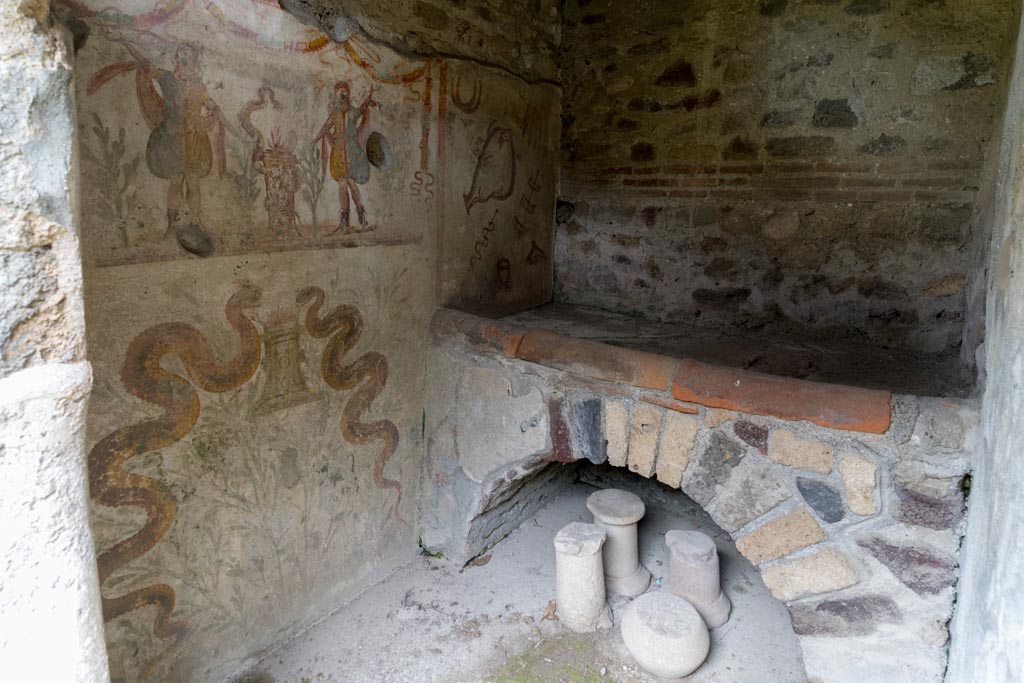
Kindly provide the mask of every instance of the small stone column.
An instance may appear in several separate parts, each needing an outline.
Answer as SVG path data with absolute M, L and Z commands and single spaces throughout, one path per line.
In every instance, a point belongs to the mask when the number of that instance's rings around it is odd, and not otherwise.
M 644 502 L 637 496 L 624 490 L 606 489 L 588 496 L 587 507 L 594 515 L 596 525 L 608 534 L 604 552 L 604 568 L 607 590 L 626 597 L 632 597 L 643 593 L 650 584 L 651 573 L 639 563 L 637 531 L 637 523 L 645 514 Z
M 701 615 L 709 628 L 717 628 L 728 621 L 731 609 L 731 603 L 727 595 L 721 590 L 720 581 L 719 559 L 715 543 L 709 536 L 698 531 L 673 530 L 666 533 L 666 544 L 670 552 L 670 563 L 667 590 L 691 603 Z
M 592 632 L 600 628 L 609 628 L 612 624 L 611 614 L 606 601 L 602 549 L 606 539 L 606 533 L 593 524 L 574 522 L 562 528 L 556 535 L 554 541 L 556 553 L 556 613 L 561 623 L 571 630 L 579 633 Z

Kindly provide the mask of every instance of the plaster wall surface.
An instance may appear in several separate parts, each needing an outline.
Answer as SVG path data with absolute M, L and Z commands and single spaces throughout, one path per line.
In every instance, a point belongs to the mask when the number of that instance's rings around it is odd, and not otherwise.
M 113 681 L 220 680 L 324 616 L 418 552 L 418 496 L 423 438 L 425 337 L 430 315 L 439 301 L 506 313 L 550 297 L 558 89 L 476 61 L 399 51 L 358 30 L 338 42 L 272 3 L 239 1 L 106 4 L 61 1 L 56 12 L 75 37 L 87 329 L 95 379 L 87 432 L 92 509 Z
M 109 680 L 102 628 L 95 555 L 88 523 L 84 444 L 84 413 L 92 376 L 85 356 L 78 235 L 72 214 L 74 110 L 70 94 L 71 66 L 63 35 L 50 25 L 47 2 L 8 2 L 0 6 L 0 85 L 5 93 L 0 110 L 0 290 L 0 519 L 0 554 L 3 558 L 3 579 L 0 583 L 0 667 L 6 679 L 104 683 Z
M 1010 45 L 1019 7 L 1011 1 L 845 0 L 841 2 L 645 2 L 641 12 L 632 4 L 600 1 L 567 3 L 564 12 L 564 123 L 555 300 L 762 335 L 857 341 L 956 357 L 964 337 L 964 319 L 978 309 L 975 288 L 966 293 L 974 268 L 967 246 L 976 227 L 981 170 L 1005 100 Z M 979 336 L 974 323 L 963 354 L 971 364 Z
M 992 210 L 994 226 L 988 261 L 988 302 L 985 353 L 987 376 L 977 448 L 977 466 L 973 480 L 956 615 L 952 627 L 952 641 L 948 682 L 1022 680 L 1024 674 L 1024 571 L 1014 552 L 1024 541 L 1024 516 L 1019 491 L 1024 475 L 1024 444 L 1021 439 L 1021 427 L 1024 420 L 1024 367 L 1024 283 L 1021 276 L 1024 265 L 1024 176 L 1021 172 L 1022 127 L 1024 120 L 1024 42 L 1018 40 L 1014 73 L 1004 127 L 997 185 Z

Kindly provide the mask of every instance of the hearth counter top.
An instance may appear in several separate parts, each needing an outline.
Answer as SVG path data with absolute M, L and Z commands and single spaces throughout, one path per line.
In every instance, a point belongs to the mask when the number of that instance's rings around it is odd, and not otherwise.
M 546 305 L 503 318 L 502 323 L 530 329 L 541 329 L 572 337 L 673 358 L 685 358 L 712 365 L 749 370 L 770 375 L 915 395 L 960 398 L 970 396 L 973 382 L 956 351 L 937 353 L 888 348 L 847 340 L 799 340 L 762 337 L 754 333 L 744 338 L 722 334 L 710 329 L 683 323 L 664 323 L 591 308 L 556 303 Z

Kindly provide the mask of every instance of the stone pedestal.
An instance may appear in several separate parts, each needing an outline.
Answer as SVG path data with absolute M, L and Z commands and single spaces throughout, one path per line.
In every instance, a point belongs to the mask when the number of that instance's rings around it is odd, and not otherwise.
M 727 622 L 731 611 L 731 601 L 721 589 L 718 552 L 714 541 L 707 535 L 698 531 L 673 530 L 668 532 L 665 537 L 670 554 L 669 578 L 666 590 L 690 602 L 701 615 L 709 628 L 716 628 Z
M 686 600 L 670 593 L 658 591 L 645 594 L 637 598 L 627 606 L 623 614 L 621 628 L 622 638 L 629 652 L 640 666 L 653 675 L 668 679 L 676 679 L 688 675 L 697 669 L 707 657 L 710 647 L 710 637 L 706 626 L 700 615 Z
M 595 525 L 573 522 L 562 528 L 554 539 L 556 554 L 556 614 L 563 625 L 576 632 L 591 632 L 601 628 L 608 628 L 612 625 L 611 614 L 606 601 L 602 546 L 606 540 L 606 533 Z
M 593 493 L 587 500 L 587 507 L 594 514 L 595 524 L 607 533 L 607 542 L 604 549 L 604 567 L 607 589 L 614 593 L 628 597 L 632 597 L 644 592 L 650 583 L 651 573 L 639 563 L 638 554 L 637 523 L 645 514 L 644 502 L 636 495 L 626 491 L 615 489 L 607 489 Z

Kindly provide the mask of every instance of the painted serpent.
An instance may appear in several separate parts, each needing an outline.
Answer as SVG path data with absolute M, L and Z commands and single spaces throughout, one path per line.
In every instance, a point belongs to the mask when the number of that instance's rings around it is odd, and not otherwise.
M 146 512 L 146 521 L 139 530 L 100 553 L 98 557 L 99 579 L 101 586 L 120 568 L 145 554 L 165 536 L 175 519 L 178 504 L 171 491 L 157 479 L 126 470 L 126 464 L 132 457 L 171 446 L 188 434 L 200 415 L 200 401 L 195 386 L 209 392 L 221 393 L 237 388 L 252 378 L 260 363 L 260 338 L 256 327 L 243 311 L 259 302 L 260 291 L 245 282 L 239 291 L 230 297 L 225 307 L 226 317 L 238 337 L 239 348 L 235 356 L 225 363 L 218 360 L 204 335 L 194 326 L 179 322 L 159 324 L 144 330 L 130 343 L 121 372 L 121 380 L 131 394 L 164 410 L 160 417 L 117 429 L 95 445 L 87 458 L 92 499 L 103 506 L 140 508 Z M 187 628 L 186 622 L 170 620 L 175 607 L 175 592 L 170 585 L 159 583 L 142 587 L 116 597 L 102 596 L 103 619 L 109 621 L 134 610 L 150 605 L 155 606 L 154 634 L 159 637 L 181 639 Z M 177 354 L 188 377 L 164 369 L 162 359 Z
M 399 440 L 398 428 L 389 420 L 361 422 L 363 415 L 371 409 L 373 401 L 382 393 L 388 378 L 388 361 L 382 353 L 368 351 L 348 365 L 344 364 L 344 357 L 356 344 L 361 336 L 363 323 L 362 314 L 352 305 L 339 305 L 320 318 L 320 310 L 324 304 L 325 294 L 319 287 L 311 286 L 303 289 L 298 293 L 296 301 L 301 306 L 313 303 L 306 311 L 305 326 L 309 334 L 316 338 L 331 337 L 324 350 L 321 369 L 323 378 L 330 387 L 336 390 L 358 388 L 342 409 L 341 429 L 344 439 L 355 446 L 381 441 L 382 448 L 374 464 L 373 476 L 376 486 L 381 489 L 394 489 L 397 494 L 393 509 L 394 516 L 402 521 L 399 510 L 402 490 L 400 482 L 385 477 L 384 470 L 388 461 L 395 453 Z

